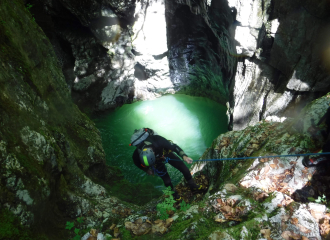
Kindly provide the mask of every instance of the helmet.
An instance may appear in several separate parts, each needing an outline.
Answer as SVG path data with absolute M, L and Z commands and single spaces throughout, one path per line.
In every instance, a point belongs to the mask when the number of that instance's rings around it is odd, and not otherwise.
M 156 158 L 154 152 L 150 146 L 144 146 L 140 151 L 139 155 L 141 164 L 146 167 L 153 166 L 155 163 Z

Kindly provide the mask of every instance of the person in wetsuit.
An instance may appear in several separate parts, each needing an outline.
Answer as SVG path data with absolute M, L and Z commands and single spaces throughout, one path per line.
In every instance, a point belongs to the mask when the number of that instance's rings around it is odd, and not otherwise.
M 157 135 L 149 135 L 147 138 L 137 145 L 132 157 L 135 165 L 140 169 L 148 174 L 153 175 L 155 171 L 162 179 L 166 188 L 169 185 L 174 192 L 173 196 L 175 200 L 179 201 L 181 197 L 178 194 L 174 189 L 171 179 L 168 173 L 166 168 L 165 163 L 166 158 L 174 159 L 167 162 L 181 172 L 188 183 L 192 191 L 194 191 L 202 189 L 202 185 L 197 185 L 194 181 L 190 172 L 188 168 L 183 161 L 187 162 L 190 165 L 193 161 L 179 146 L 161 136 Z M 182 162 L 181 157 L 183 160 Z

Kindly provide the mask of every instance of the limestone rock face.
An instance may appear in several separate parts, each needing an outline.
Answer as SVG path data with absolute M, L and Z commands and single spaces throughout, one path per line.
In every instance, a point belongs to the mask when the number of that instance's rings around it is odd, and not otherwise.
M 221 135 L 213 142 L 211 147 L 205 152 L 202 158 L 211 159 L 238 157 L 245 157 L 252 158 L 239 162 L 236 169 L 232 169 L 231 173 L 222 170 L 231 165 L 230 161 L 205 162 L 196 164 L 191 172 L 195 173 L 204 168 L 213 176 L 217 176 L 217 173 L 222 172 L 231 176 L 237 173 L 240 168 L 244 169 L 249 166 L 241 180 L 241 185 L 248 187 L 254 186 L 266 190 L 271 187 L 273 181 L 267 180 L 263 183 L 263 175 L 271 176 L 272 174 L 279 175 L 289 173 L 294 176 L 297 181 L 291 182 L 291 178 L 286 180 L 285 188 L 290 189 L 292 193 L 306 184 L 309 174 L 312 174 L 313 169 L 304 169 L 301 161 L 303 157 L 297 157 L 293 156 L 284 158 L 272 157 L 257 159 L 253 159 L 253 157 L 262 156 L 297 154 L 311 152 L 321 149 L 325 139 L 317 134 L 311 134 L 311 130 L 314 123 L 319 121 L 326 112 L 330 102 L 329 94 L 314 101 L 302 110 L 300 115 L 296 119 L 289 118 L 284 121 L 280 119 L 266 120 L 261 121 L 240 131 L 232 131 Z
M 35 5 L 42 11 L 35 13 L 41 17 L 36 17 L 38 23 L 44 30 L 51 41 L 61 64 L 67 83 L 72 91 L 72 97 L 79 107 L 89 112 L 114 108 L 123 104 L 141 100 L 152 99 L 161 95 L 176 92 L 169 76 L 167 56 L 165 15 L 164 1 L 137 1 L 86 1 L 82 2 L 69 0 L 61 1 L 48 0 L 44 3 L 35 0 Z
M 240 1 L 230 0 L 229 5 L 237 10 L 236 22 L 233 26 L 234 37 L 237 42 L 236 49 L 237 53 L 247 54 L 247 58 L 239 60 L 233 88 L 233 97 L 230 104 L 233 109 L 233 129 L 243 129 L 247 126 L 271 115 L 284 116 L 294 116 L 310 101 L 328 92 L 330 87 L 329 70 L 329 60 L 325 56 L 328 48 L 329 30 L 329 17 L 326 13 L 330 8 L 329 2 L 320 0 L 317 5 L 309 1 L 300 2 L 294 1 Z
M 203 1 L 178 0 L 174 1 L 166 1 L 166 15 L 170 73 L 172 81 L 176 87 L 186 93 L 201 96 L 207 96 L 214 100 L 225 104 L 229 98 L 229 87 L 235 75 L 236 63 L 236 59 L 234 56 L 234 43 L 229 31 L 229 27 L 233 20 L 234 15 L 225 1 Z
M 6 218 L 8 229 L 15 229 L 14 223 L 11 219 L 9 213 L 19 218 L 18 225 L 38 228 L 37 233 L 57 236 L 59 240 L 69 238 L 63 235 L 65 222 L 69 218 L 74 219 L 82 214 L 86 215 L 93 207 L 91 200 L 103 202 L 106 207 L 100 204 L 102 214 L 112 215 L 110 208 L 115 204 L 115 197 L 103 195 L 106 191 L 104 187 L 95 183 L 94 180 L 110 182 L 116 174 L 105 165 L 105 157 L 99 132 L 95 127 L 93 122 L 84 115 L 71 100 L 70 92 L 49 41 L 39 26 L 34 22 L 32 17 L 22 1 L 11 1 L 3 0 L 0 7 L 1 22 L 0 27 L 1 34 L 0 39 L 0 133 L 0 205 L 1 225 Z M 97 225 L 102 221 L 93 211 L 87 221 Z M 2 233 L 2 237 L 7 238 L 11 232 Z M 14 239 L 18 239 L 19 235 L 11 235 Z
M 230 129 L 238 130 L 272 115 L 291 117 L 299 112 L 308 102 L 325 94 L 330 88 L 329 83 L 330 61 L 328 57 L 329 21 L 328 15 L 330 2 L 326 0 L 318 0 L 316 4 L 310 0 L 298 1 L 251 1 L 224 0 L 218 1 L 203 0 L 123 1 L 104 1 L 98 0 L 78 2 L 71 0 L 54 1 L 48 0 L 40 4 L 39 0 L 34 0 L 35 6 L 36 21 L 43 29 L 52 43 L 75 102 L 82 108 L 86 108 L 92 111 L 113 108 L 122 104 L 142 100 L 150 99 L 178 91 L 189 94 L 209 97 L 223 104 L 227 103 L 230 117 Z
M 67 238 L 62 232 L 47 232 L 64 228 L 65 220 L 85 216 L 85 227 L 99 226 L 110 218 L 123 218 L 132 214 L 132 210 L 112 196 L 105 194 L 107 188 L 95 182 L 101 181 L 110 182 L 118 175 L 105 165 L 105 157 L 99 133 L 92 122 L 72 103 L 71 96 L 81 106 L 85 105 L 93 110 L 103 110 L 140 99 L 149 99 L 179 90 L 202 95 L 207 94 L 220 102 L 228 101 L 234 129 L 245 129 L 220 135 L 203 155 L 202 159 L 303 153 L 320 150 L 323 138 L 308 135 L 313 122 L 317 122 L 325 112 L 329 104 L 329 94 L 311 103 L 294 119 L 278 118 L 287 115 L 296 104 L 304 105 L 329 89 L 327 47 L 328 1 L 320 1 L 318 5 L 306 0 L 301 6 L 299 1 L 228 1 L 194 1 L 185 0 L 169 1 L 72 1 L 68 0 L 35 2 L 35 11 L 41 10 L 36 18 L 42 29 L 34 21 L 23 1 L 2 0 L 0 7 L 0 177 L 0 207 L 1 220 L 7 211 L 19 218 L 22 226 L 37 226 L 45 233 Z M 321 238 L 317 228 L 321 220 L 326 228 L 329 219 L 324 218 L 325 210 L 320 206 L 302 203 L 308 197 L 317 197 L 317 193 L 307 185 L 315 169 L 305 169 L 301 163 L 302 157 L 291 156 L 284 158 L 257 158 L 241 161 L 210 162 L 193 165 L 192 173 L 205 169 L 212 185 L 207 194 L 209 207 L 218 212 L 215 221 L 220 223 L 230 221 L 228 231 L 210 233 L 209 239 L 234 239 L 233 235 L 238 232 L 241 240 L 253 234 L 247 226 L 258 226 L 263 222 L 267 222 L 256 239 Z M 168 27 L 167 46 L 146 34 L 148 27 L 145 19 L 163 17 L 163 11 L 158 15 L 158 5 L 165 7 Z M 234 228 L 236 223 L 249 213 L 254 217 L 241 229 Z M 193 231 L 198 223 L 192 222 L 182 234 Z M 235 191 L 239 190 L 255 198 L 249 200 Z M 252 206 L 258 202 L 263 214 L 259 214 Z M 243 5 L 248 5 L 251 11 L 243 12 Z M 221 186 L 225 181 L 235 185 Z M 168 57 L 170 72 L 166 67 Z M 150 203 L 151 210 L 157 203 Z M 304 193 L 298 191 L 307 188 Z M 152 32 L 156 27 L 150 26 Z
M 195 1 L 158 1 L 154 0 L 142 1 L 101 1 L 97 0 L 80 2 L 70 0 L 60 1 L 48 0 L 44 2 L 33 0 L 37 24 L 41 26 L 51 41 L 63 70 L 67 83 L 72 91 L 72 96 L 75 102 L 82 108 L 92 111 L 113 108 L 122 104 L 140 100 L 150 99 L 178 91 L 195 95 L 208 96 L 217 101 L 225 104 L 229 99 L 229 86 L 234 78 L 236 66 L 235 50 L 229 28 L 234 16 L 225 1 Z
M 323 173 L 324 178 L 328 178 L 327 171 L 320 168 L 305 168 L 302 163 L 303 156 L 296 156 L 295 154 L 313 153 L 318 151 L 324 143 L 325 139 L 312 132 L 314 121 L 318 122 L 326 112 L 330 102 L 329 94 L 314 101 L 304 108 L 299 116 L 295 119 L 289 119 L 276 121 L 261 121 L 240 131 L 232 131 L 221 135 L 214 141 L 212 145 L 200 159 L 224 159 L 224 161 L 207 161 L 194 164 L 190 171 L 195 174 L 200 171 L 207 172 L 211 185 L 206 195 L 208 204 L 204 211 L 213 211 L 217 213 L 214 221 L 222 223 L 231 222 L 228 227 L 221 231 L 215 231 L 208 237 L 212 239 L 244 239 L 244 235 L 254 239 L 307 239 L 311 238 L 322 239 L 329 233 L 325 229 L 329 218 L 324 205 L 314 203 L 304 204 L 312 199 L 322 195 L 319 189 L 323 189 L 323 200 L 329 197 L 327 182 L 321 184 L 318 180 Z M 225 159 L 234 157 L 240 158 L 247 157 L 247 159 L 235 160 Z M 241 233 L 241 237 L 237 238 L 237 232 Z M 290 155 L 285 157 L 281 157 L 277 155 Z M 234 227 L 238 222 L 240 227 Z M 260 233 L 255 235 L 251 232 Z

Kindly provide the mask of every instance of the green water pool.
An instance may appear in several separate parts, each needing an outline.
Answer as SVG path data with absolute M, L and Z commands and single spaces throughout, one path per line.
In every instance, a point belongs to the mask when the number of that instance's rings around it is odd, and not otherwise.
M 206 149 L 218 135 L 227 131 L 227 125 L 226 107 L 206 98 L 188 96 L 186 95 L 179 94 L 164 96 L 155 100 L 139 102 L 128 104 L 109 112 L 100 114 L 93 116 L 93 120 L 101 133 L 103 145 L 106 155 L 107 164 L 114 166 L 118 166 L 122 171 L 126 179 L 133 183 L 151 182 L 156 188 L 163 189 L 163 183 L 160 177 L 149 176 L 135 166 L 132 159 L 132 155 L 136 147 L 129 147 L 131 136 L 134 130 L 144 127 L 151 128 L 160 135 L 180 146 L 185 151 L 187 155 L 197 161 Z M 167 168 L 174 185 L 182 179 L 182 174 L 167 163 Z M 192 165 L 186 164 L 188 167 Z

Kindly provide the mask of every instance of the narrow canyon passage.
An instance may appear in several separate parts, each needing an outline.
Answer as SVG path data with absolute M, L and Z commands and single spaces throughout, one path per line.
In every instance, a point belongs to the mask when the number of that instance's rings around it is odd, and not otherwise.
M 126 179 L 133 183 L 142 183 L 150 182 L 156 187 L 162 189 L 163 185 L 161 178 L 149 176 L 139 169 L 133 164 L 132 157 L 135 147 L 129 145 L 131 136 L 134 130 L 144 127 L 151 128 L 160 135 L 172 141 L 177 144 L 194 160 L 198 160 L 206 149 L 218 135 L 227 131 L 227 124 L 226 107 L 219 104 L 206 98 L 197 97 L 193 97 L 185 95 L 169 95 L 151 101 L 135 102 L 137 103 L 122 106 L 114 111 L 94 116 L 94 121 L 97 127 L 101 132 L 103 144 L 106 154 L 107 164 L 120 167 Z M 179 182 L 182 177 L 181 173 L 170 165 L 166 165 L 174 185 Z

